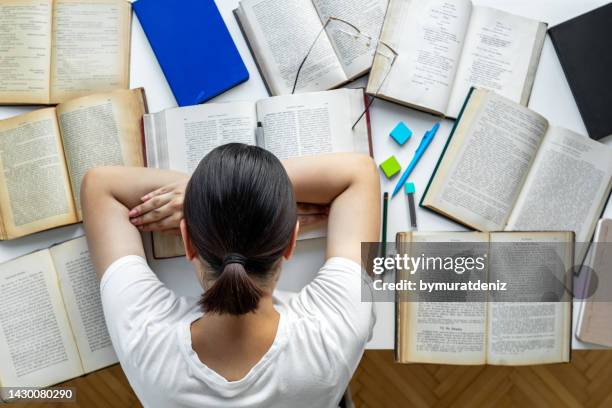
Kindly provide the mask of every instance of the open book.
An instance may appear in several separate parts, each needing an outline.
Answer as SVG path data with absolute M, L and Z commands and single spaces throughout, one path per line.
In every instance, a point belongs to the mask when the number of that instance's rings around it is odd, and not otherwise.
M 106 326 L 100 298 L 99 285 L 89 254 L 85 237 L 81 237 L 50 248 L 32 253 L 0 265 L 0 383 L 2 387 L 45 387 L 74 378 L 118 362 Z
M 145 111 L 144 91 L 140 89 L 130 90 L 121 90 L 78 98 L 61 104 L 54 108 L 43 109 L 0 121 L 0 239 L 4 240 L 16 238 L 44 230 L 81 221 L 80 201 L 79 197 L 82 178 L 90 168 L 105 165 L 119 165 L 140 166 L 144 165 L 142 142 L 142 117 Z
M 537 113 L 490 91 L 475 89 L 469 93 L 465 106 L 457 122 L 421 201 L 421 206 L 436 211 L 469 227 L 482 231 L 573 231 L 576 235 L 576 261 L 582 263 L 597 222 L 603 211 L 612 187 L 612 148 L 568 130 L 551 126 L 546 119 Z
M 465 252 L 472 245 L 480 251 L 487 246 L 491 249 L 485 264 L 484 282 L 506 282 L 513 299 L 502 293 L 499 298 L 489 292 L 478 294 L 464 291 L 464 299 L 449 298 L 454 294 L 447 292 L 414 292 L 405 297 L 401 293 L 396 304 L 396 360 L 401 363 L 423 363 L 469 365 L 526 365 L 569 362 L 571 341 L 571 296 L 567 288 L 571 288 L 572 273 L 566 273 L 573 264 L 573 232 L 495 233 L 463 232 L 416 232 L 397 234 L 397 253 L 419 256 L 422 249 L 445 244 L 444 256 L 452 255 L 447 248 L 458 247 Z M 541 295 L 548 291 L 559 294 L 555 301 L 540 302 Z M 397 271 L 396 281 L 415 277 L 404 271 Z M 557 268 L 541 270 L 541 265 L 556 264 Z M 529 245 L 530 256 L 525 256 L 525 245 Z M 544 276 L 552 270 L 555 276 Z M 537 257 L 532 251 L 539 252 Z M 438 272 L 421 272 L 434 274 Z
M 2 66 L 2 80 L 0 84 L 0 104 L 54 104 L 89 94 L 128 88 L 131 17 L 131 4 L 124 0 L 0 0 L 0 26 L 2 30 L 0 37 L 0 59 Z
M 380 39 L 398 53 L 392 67 L 393 55 L 385 45 L 380 44 L 372 68 L 367 89 L 368 93 L 385 99 L 432 113 L 453 118 L 457 117 L 469 90 L 473 86 L 490 89 L 527 107 L 546 34 L 546 24 L 491 8 L 473 5 L 470 0 L 390 0 Z
M 377 41 L 381 28 L 387 6 L 387 0 L 242 0 L 235 14 L 255 59 L 261 74 L 271 95 L 291 94 L 299 66 L 313 45 L 312 50 L 301 71 L 295 92 L 319 91 L 335 88 L 366 73 L 370 70 Z M 348 23 L 332 21 L 321 34 L 314 45 L 315 40 L 330 17 L 339 18 Z M 356 35 L 355 27 L 363 35 Z
M 595 291 L 591 294 L 587 293 L 587 298 L 582 302 L 577 324 L 576 337 L 582 341 L 605 346 L 612 347 L 612 219 L 602 219 L 598 224 L 593 245 L 593 254 L 585 264 L 589 268 L 584 268 L 580 273 L 589 273 L 584 287 L 588 290 L 594 287 Z
M 236 142 L 261 146 L 274 154 L 280 159 L 337 152 L 360 152 L 372 155 L 368 114 L 352 129 L 354 123 L 365 108 L 365 95 L 363 89 L 340 89 L 336 90 L 273 97 L 260 100 L 255 103 L 249 102 L 221 103 L 175 108 L 144 116 L 147 167 L 178 170 L 191 174 L 204 156 L 214 148 L 227 143 Z M 168 235 L 154 234 L 154 254 L 155 258 L 183 255 L 183 248 L 180 239 Z M 322 236 L 318 229 L 301 234 L 300 238 Z M 259 123 L 261 132 L 255 131 Z

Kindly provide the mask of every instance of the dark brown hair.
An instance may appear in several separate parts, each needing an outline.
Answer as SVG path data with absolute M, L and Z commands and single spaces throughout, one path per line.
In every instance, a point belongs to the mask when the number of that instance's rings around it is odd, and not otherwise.
M 242 315 L 255 310 L 263 293 L 259 285 L 268 282 L 271 273 L 290 244 L 297 219 L 296 205 L 292 185 L 282 164 L 273 154 L 259 147 L 233 143 L 217 147 L 202 159 L 188 183 L 183 206 L 187 232 L 195 249 L 200 257 L 211 269 L 216 279 L 213 285 L 204 292 L 200 302 L 203 311 L 223 314 Z

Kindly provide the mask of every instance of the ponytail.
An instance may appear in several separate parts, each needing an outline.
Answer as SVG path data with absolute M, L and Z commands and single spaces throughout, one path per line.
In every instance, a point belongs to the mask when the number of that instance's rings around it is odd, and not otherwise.
M 297 220 L 296 202 L 291 182 L 281 162 L 270 152 L 259 147 L 232 143 L 215 148 L 204 157 L 192 175 L 185 192 L 183 211 L 188 236 L 207 273 L 206 282 L 215 281 L 200 298 L 201 311 L 239 316 L 256 310 L 262 297 L 267 290 L 273 288 L 273 279 L 284 254 L 291 243 Z
M 215 313 L 219 314 L 242 315 L 249 313 L 257 309 L 258 304 L 263 292 L 248 275 L 245 269 L 246 258 L 238 254 L 231 254 L 226 256 L 221 266 L 221 271 L 220 275 L 215 282 L 201 297 L 200 304 L 204 312 Z

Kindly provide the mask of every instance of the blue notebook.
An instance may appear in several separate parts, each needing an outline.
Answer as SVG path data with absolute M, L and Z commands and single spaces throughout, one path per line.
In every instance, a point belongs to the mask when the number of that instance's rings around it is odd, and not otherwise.
M 138 0 L 133 3 L 133 8 L 140 21 L 179 106 L 184 106 L 202 103 L 248 79 L 249 74 L 225 24 L 213 0 L 184 0 L 177 2 L 170 0 Z

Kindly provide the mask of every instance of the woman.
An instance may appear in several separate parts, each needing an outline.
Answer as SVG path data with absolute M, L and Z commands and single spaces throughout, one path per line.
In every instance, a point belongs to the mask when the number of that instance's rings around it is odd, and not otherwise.
M 85 227 L 92 259 L 101 282 L 101 296 L 109 332 L 122 367 L 137 395 L 145 407 L 320 407 L 337 406 L 370 337 L 374 321 L 372 304 L 361 300 L 360 243 L 379 239 L 379 178 L 371 158 L 350 153 L 288 160 L 282 163 L 262 148 L 232 143 L 215 149 L 203 159 L 190 179 L 182 173 L 139 168 L 108 167 L 91 170 L 84 179 L 81 194 Z M 296 213 L 296 202 L 329 205 L 326 262 L 312 282 L 290 300 L 281 303 L 273 294 L 283 261 L 292 257 L 299 228 Z M 199 302 L 180 297 L 164 286 L 146 264 L 140 231 L 168 231 L 179 228 L 183 239 L 187 258 L 192 264 L 205 290 Z

